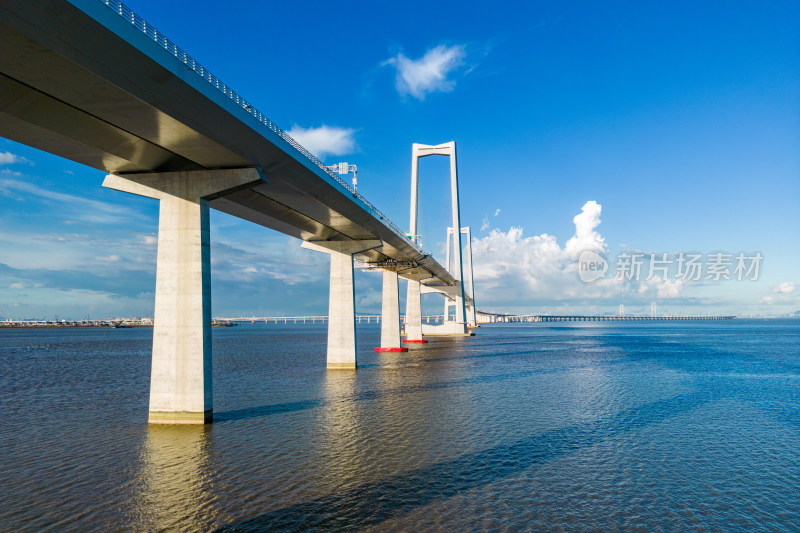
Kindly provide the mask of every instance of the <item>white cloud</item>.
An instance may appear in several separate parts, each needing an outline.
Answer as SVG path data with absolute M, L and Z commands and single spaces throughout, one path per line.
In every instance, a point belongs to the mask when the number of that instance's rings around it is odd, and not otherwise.
M 770 291 L 773 295 L 764 296 L 758 300 L 758 303 L 771 306 L 776 305 L 796 305 L 800 304 L 800 295 L 795 294 L 795 286 L 794 282 L 783 282 L 770 287 Z
M 666 279 L 657 284 L 657 297 L 666 299 L 671 298 L 679 298 L 685 285 L 685 281 L 680 279 L 672 280 Z
M 426 94 L 438 91 L 446 92 L 454 89 L 455 81 L 448 79 L 448 74 L 463 64 L 466 54 L 465 47 L 461 45 L 448 46 L 440 45 L 427 51 L 423 57 L 416 60 L 410 59 L 401 53 L 383 62 L 382 65 L 393 65 L 396 69 L 396 89 L 402 94 L 408 94 L 420 100 L 424 100 Z
M 359 312 L 365 308 L 379 308 L 382 301 L 382 292 L 373 288 L 369 288 L 356 296 L 356 307 Z
M 312 253 L 301 248 L 296 240 L 290 238 L 264 242 L 225 242 L 213 240 L 211 244 L 212 251 L 211 255 L 212 271 L 217 280 L 253 283 L 271 280 L 278 280 L 287 285 L 296 285 L 325 280 L 325 267 L 327 257 L 319 253 Z
M 138 237 L 140 243 L 146 246 L 152 246 L 157 244 L 158 240 L 157 235 L 145 234 L 139 234 Z
M 303 128 L 295 124 L 287 133 L 294 139 L 308 150 L 321 159 L 328 155 L 342 155 L 354 152 L 356 148 L 354 137 L 355 130 L 350 128 L 345 128 L 333 127 L 325 125 L 315 128 Z
M 0 193 L 9 196 L 12 190 L 37 196 L 44 199 L 58 202 L 60 208 L 74 211 L 74 218 L 87 222 L 102 224 L 129 224 L 132 218 L 142 218 L 139 213 L 121 205 L 104 202 L 80 196 L 63 193 L 18 180 L 8 179 L 0 179 Z
M 16 289 L 23 289 L 26 287 L 25 283 L 21 282 L 16 282 L 9 285 L 9 288 Z
M 583 250 L 604 251 L 606 247 L 604 240 L 599 233 L 593 230 L 600 224 L 601 205 L 594 201 L 588 201 L 582 208 L 582 212 L 573 218 L 573 222 L 576 228 L 575 235 L 567 241 L 565 249 L 570 256 L 577 257 Z
M 497 208 L 494 214 L 495 217 L 499 215 L 501 211 L 501 209 L 499 208 Z
M 97 259 L 98 255 L 107 258 L 114 255 L 124 258 L 124 268 L 128 270 L 147 271 L 156 263 L 155 246 L 144 246 L 135 234 L 106 227 L 102 235 L 92 235 L 73 233 L 43 233 L 17 228 L 8 233 L 4 228 L 0 230 L 0 262 L 14 268 L 25 270 L 42 269 L 63 271 L 68 270 L 82 271 L 88 273 L 105 272 L 110 261 Z M 109 233 L 105 234 L 106 228 Z
M 3 152 L 0 152 L 0 165 L 13 164 L 18 164 L 20 163 L 25 164 L 29 164 L 33 163 L 30 160 L 7 151 Z
M 771 292 L 773 293 L 788 294 L 794 292 L 795 286 L 793 282 L 784 282 L 779 284 L 778 284 L 771 287 Z
M 16 155 L 10 152 L 6 151 L 7 152 L 0 152 L 0 164 L 12 164 L 17 162 L 18 158 Z
M 681 279 L 662 279 L 659 275 L 641 282 L 637 290 L 639 295 L 659 298 L 660 299 L 671 299 L 680 297 L 682 292 L 686 285 L 686 281 Z
M 594 201 L 588 201 L 574 218 L 575 234 L 561 247 L 554 236 L 546 234 L 525 237 L 521 227 L 512 227 L 506 232 L 494 228 L 485 236 L 473 239 L 474 270 L 478 293 L 486 309 L 494 307 L 499 310 L 512 308 L 532 310 L 548 302 L 560 302 L 579 301 L 577 305 L 584 306 L 580 301 L 600 299 L 604 305 L 619 303 L 623 297 L 647 303 L 653 299 L 673 299 L 680 298 L 687 284 L 681 280 L 664 280 L 657 276 L 643 281 L 624 281 L 613 277 L 613 266 L 608 276 L 587 284 L 581 281 L 576 270 L 578 256 L 585 250 L 607 253 L 606 241 L 596 230 L 601 221 L 601 205 Z
M 95 260 L 103 262 L 117 262 L 121 260 L 120 256 L 115 254 L 111 254 L 113 255 L 105 256 L 95 257 Z

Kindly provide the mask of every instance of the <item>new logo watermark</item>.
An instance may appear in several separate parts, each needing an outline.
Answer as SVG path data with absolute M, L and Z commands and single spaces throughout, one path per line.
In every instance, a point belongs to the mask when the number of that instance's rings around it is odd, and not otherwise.
M 576 266 L 579 278 L 587 284 L 603 278 L 613 278 L 622 281 L 646 281 L 656 278 L 663 280 L 700 281 L 746 280 L 755 281 L 759 279 L 763 258 L 761 252 L 743 253 L 716 252 L 705 254 L 687 252 L 665 253 L 623 252 L 618 254 L 614 263 L 613 276 L 607 274 L 610 269 L 609 263 L 598 250 L 585 250 L 579 256 Z
M 585 250 L 580 254 L 577 266 L 579 278 L 586 283 L 590 283 L 604 277 L 608 269 L 608 264 L 605 258 L 596 251 Z

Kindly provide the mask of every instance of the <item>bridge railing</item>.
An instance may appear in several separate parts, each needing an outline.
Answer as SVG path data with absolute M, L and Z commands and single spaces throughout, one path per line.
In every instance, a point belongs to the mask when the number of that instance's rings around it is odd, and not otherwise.
M 259 122 L 278 135 L 369 208 L 387 225 L 400 235 L 405 237 L 406 233 L 402 230 L 337 174 L 328 169 L 320 160 L 262 113 L 253 106 L 221 80 L 155 28 L 118 0 L 98 0 L 146 35 L 177 60 L 233 101 Z M 409 243 L 420 253 L 424 253 L 414 242 L 409 239 Z

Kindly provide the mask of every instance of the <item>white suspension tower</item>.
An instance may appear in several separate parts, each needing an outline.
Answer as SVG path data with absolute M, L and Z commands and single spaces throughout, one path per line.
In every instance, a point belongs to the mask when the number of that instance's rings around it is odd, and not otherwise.
M 472 249 L 471 244 L 471 226 L 461 228 L 461 233 L 466 236 L 466 269 L 464 273 L 469 279 L 463 281 L 469 289 L 470 303 L 466 305 L 467 321 L 473 327 L 477 328 L 474 278 Z M 454 248 L 452 244 L 454 236 L 454 232 L 452 227 L 447 227 L 447 245 L 445 268 L 452 273 L 451 250 Z M 444 321 L 448 320 L 451 305 L 455 303 L 446 297 L 444 304 Z
M 419 158 L 435 155 L 449 156 L 450 160 L 452 220 L 452 228 L 461 229 L 455 142 L 451 141 L 440 145 L 425 145 L 416 143 L 412 144 L 412 172 L 409 238 L 416 244 L 418 243 L 417 225 L 418 211 L 418 182 Z M 455 292 L 455 322 L 452 329 L 452 333 L 467 333 L 467 327 L 463 277 L 462 231 L 453 231 L 453 247 L 455 252 L 453 256 L 453 276 L 458 282 Z M 409 280 L 408 287 L 406 316 L 407 320 L 406 331 L 408 340 L 415 341 L 422 338 L 421 323 L 417 318 L 421 315 L 420 290 L 420 282 L 416 280 Z

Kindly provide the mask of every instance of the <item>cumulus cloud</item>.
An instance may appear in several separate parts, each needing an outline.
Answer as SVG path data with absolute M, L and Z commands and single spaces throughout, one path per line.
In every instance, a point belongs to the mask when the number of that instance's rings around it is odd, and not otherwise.
M 328 155 L 342 155 L 351 153 L 355 151 L 356 145 L 354 138 L 355 129 L 335 127 L 324 125 L 314 128 L 303 128 L 295 124 L 287 133 L 294 139 L 312 153 L 321 159 Z
M 597 299 L 616 301 L 625 296 L 647 302 L 652 298 L 671 299 L 680 297 L 687 284 L 681 280 L 663 279 L 657 276 L 639 281 L 625 281 L 611 276 L 588 283 L 581 282 L 577 272 L 577 259 L 582 251 L 589 250 L 604 254 L 608 252 L 605 240 L 596 229 L 601 223 L 602 206 L 594 201 L 588 201 L 574 219 L 575 233 L 562 247 L 554 236 L 546 234 L 525 237 L 521 227 L 512 227 L 506 232 L 494 228 L 485 236 L 473 239 L 474 270 L 477 288 L 486 306 L 511 307 L 533 309 L 545 302 L 578 302 L 578 306 Z
M 582 212 L 573 218 L 576 230 L 574 236 L 568 240 L 565 247 L 565 251 L 572 257 L 576 257 L 581 252 L 585 250 L 599 250 L 606 251 L 606 246 L 604 240 L 595 229 L 601 222 L 600 216 L 601 212 L 601 205 L 594 201 L 588 201 L 582 208 Z
M 770 292 L 774 295 L 768 295 L 763 297 L 758 300 L 758 303 L 771 306 L 774 305 L 788 305 L 786 304 L 796 305 L 800 300 L 800 296 L 795 295 L 795 286 L 794 282 L 783 282 L 770 287 Z
M 685 287 L 686 281 L 681 279 L 663 279 L 659 276 L 655 276 L 651 278 L 641 281 L 638 286 L 637 291 L 639 295 L 644 296 L 655 297 L 661 299 L 671 299 L 680 297 L 682 292 Z
M 456 45 L 450 46 L 440 45 L 427 51 L 421 58 L 413 60 L 400 53 L 382 63 L 382 65 L 390 65 L 396 67 L 396 88 L 400 94 L 412 96 L 420 100 L 424 100 L 426 94 L 438 91 L 444 92 L 452 91 L 455 86 L 455 80 L 448 79 L 448 75 L 462 65 L 466 56 L 466 51 L 464 45 Z
M 795 286 L 793 282 L 784 282 L 779 284 L 778 284 L 771 287 L 771 293 L 788 294 L 794 292 Z

